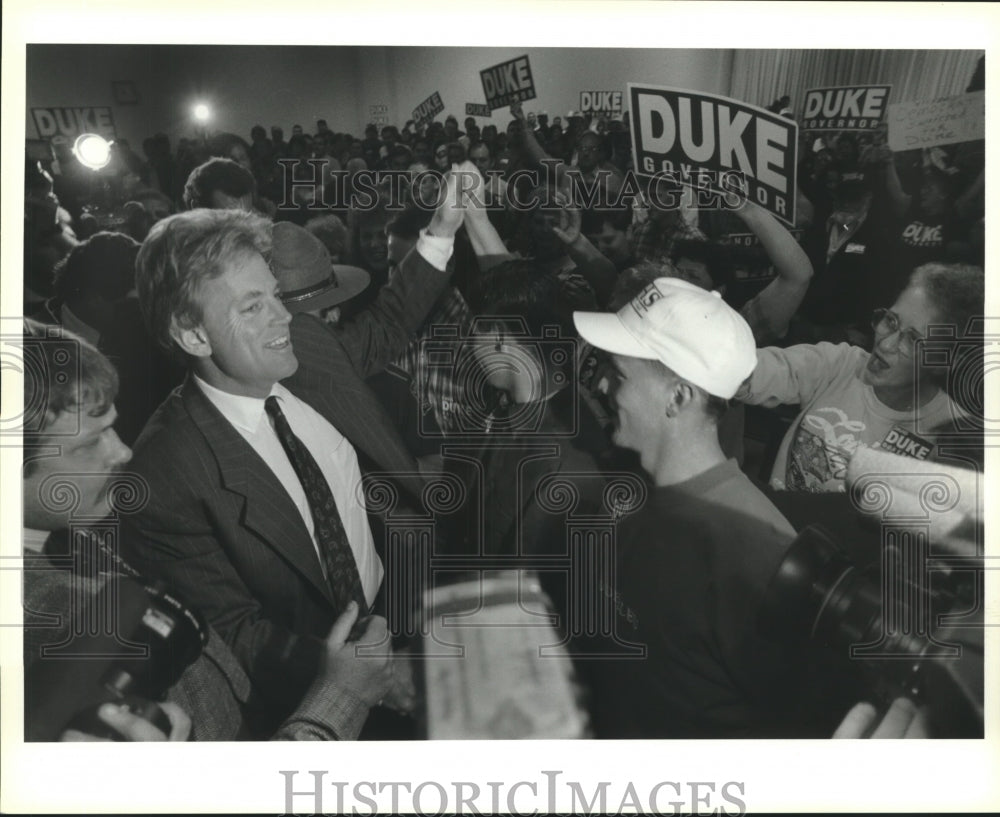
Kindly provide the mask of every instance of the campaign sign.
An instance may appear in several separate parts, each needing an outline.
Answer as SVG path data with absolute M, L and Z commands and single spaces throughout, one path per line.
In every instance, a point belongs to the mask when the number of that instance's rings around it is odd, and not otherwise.
M 890 147 L 894 152 L 985 139 L 985 102 L 983 90 L 950 97 L 935 100 L 900 103 L 889 106 L 888 117 L 888 139 Z
M 115 139 L 116 132 L 111 109 L 107 107 L 38 107 L 30 109 L 40 139 L 48 139 L 58 134 L 73 139 L 84 133 L 95 133 L 107 139 Z
M 791 120 L 768 111 L 730 98 L 682 89 L 628 83 L 634 165 L 637 173 L 650 176 L 666 174 L 678 183 L 693 186 L 705 185 L 724 194 L 736 193 L 758 204 L 789 225 L 795 224 L 797 125 Z
M 491 110 L 488 105 L 479 103 L 466 103 L 465 110 L 466 116 L 491 117 Z
M 486 103 L 490 110 L 508 106 L 515 102 L 536 98 L 536 94 L 528 57 L 525 55 L 480 71 L 481 79 L 486 99 Z
M 444 105 L 441 99 L 439 92 L 435 92 L 418 105 L 413 111 L 412 118 L 417 126 L 430 121 L 438 114 L 444 110 Z
M 388 106 L 385 104 L 372 104 L 368 106 L 369 112 L 369 123 L 380 126 L 389 125 Z
M 589 112 L 621 114 L 623 105 L 623 94 L 619 91 L 582 91 L 580 95 L 580 109 L 583 114 Z
M 802 126 L 804 130 L 869 131 L 878 127 L 886 111 L 891 85 L 867 85 L 863 86 L 845 86 L 811 89 L 806 92 Z

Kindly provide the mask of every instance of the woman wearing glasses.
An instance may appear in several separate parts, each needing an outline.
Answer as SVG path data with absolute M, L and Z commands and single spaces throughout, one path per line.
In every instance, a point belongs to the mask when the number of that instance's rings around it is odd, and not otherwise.
M 967 414 L 944 390 L 951 366 L 947 364 L 967 330 L 970 319 L 983 314 L 985 283 L 983 269 L 965 265 L 926 264 L 916 269 L 891 308 L 876 310 L 872 322 L 875 343 L 870 353 L 855 345 L 826 343 L 759 349 L 756 369 L 735 398 L 753 405 L 800 404 L 801 410 L 780 445 L 769 484 L 777 490 L 821 492 L 842 491 L 848 462 L 856 449 L 863 445 L 925 460 L 935 458 L 937 436 L 963 422 Z M 981 383 L 982 369 L 968 368 L 970 379 Z M 952 339 L 940 340 L 943 325 L 955 330 Z M 936 326 L 930 341 L 927 330 Z

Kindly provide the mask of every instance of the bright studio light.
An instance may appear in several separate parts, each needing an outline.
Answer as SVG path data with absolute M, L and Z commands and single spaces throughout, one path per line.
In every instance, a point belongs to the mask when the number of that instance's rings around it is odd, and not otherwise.
M 111 156 L 110 143 L 99 135 L 91 133 L 83 133 L 74 141 L 73 152 L 76 157 L 84 166 L 94 170 L 100 170 L 109 164 Z
M 207 122 L 210 117 L 210 109 L 205 103 L 200 103 L 195 105 L 192 112 L 195 119 L 200 122 Z

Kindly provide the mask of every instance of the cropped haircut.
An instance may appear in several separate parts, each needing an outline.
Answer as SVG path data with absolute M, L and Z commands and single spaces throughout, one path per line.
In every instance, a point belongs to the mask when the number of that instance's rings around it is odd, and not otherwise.
M 514 259 L 496 265 L 481 275 L 472 297 L 474 313 L 485 316 L 517 317 L 523 319 L 532 338 L 542 338 L 544 326 L 558 326 L 563 337 L 577 337 L 573 316 L 573 311 L 596 311 L 594 299 L 572 289 L 554 273 L 542 271 L 535 261 Z
M 682 258 L 687 258 L 696 262 L 704 263 L 715 288 L 719 288 L 730 283 L 733 277 L 733 261 L 728 247 L 719 243 L 690 239 L 680 239 L 674 243 L 671 254 L 671 259 L 675 264 Z
M 187 180 L 183 194 L 183 200 L 186 208 L 190 210 L 212 206 L 211 195 L 215 190 L 233 197 L 241 197 L 255 192 L 255 182 L 253 176 L 244 168 L 232 159 L 224 158 L 213 158 L 193 169 Z
M 985 307 L 985 280 L 984 271 L 981 267 L 964 264 L 929 263 L 916 268 L 911 275 L 908 285 L 922 288 L 938 313 L 939 322 L 954 327 L 958 338 L 965 336 L 971 319 L 983 316 Z
M 245 151 L 249 152 L 249 144 L 241 137 L 236 134 L 224 132 L 213 136 L 208 142 L 207 147 L 210 155 L 218 157 L 228 157 L 233 148 L 238 145 L 243 147 Z
M 230 265 L 244 256 L 257 253 L 268 259 L 271 249 L 271 223 L 261 216 L 237 210 L 196 209 L 168 217 L 154 225 L 139 251 L 136 266 L 136 282 L 140 306 L 150 335 L 158 345 L 169 351 L 179 351 L 170 335 L 173 321 L 181 328 L 192 328 L 200 322 L 202 313 L 196 297 L 198 289 L 204 281 L 221 276 Z
M 23 331 L 24 381 L 24 438 L 36 442 L 45 436 L 46 431 L 62 413 L 84 411 L 92 417 L 99 417 L 110 409 L 117 395 L 119 384 L 118 374 L 111 362 L 91 344 L 64 328 L 45 325 L 25 318 Z
M 95 234 L 73 248 L 68 255 L 57 264 L 54 270 L 55 293 L 71 304 L 87 296 L 99 296 L 111 301 L 121 299 L 134 287 L 136 258 L 141 245 L 125 233 L 101 231 Z
M 408 240 L 416 240 L 419 236 L 420 231 L 428 226 L 433 218 L 434 212 L 415 206 L 408 206 L 396 214 L 389 223 L 387 227 L 388 233 L 401 239 Z
M 710 393 L 703 388 L 682 377 L 659 360 L 648 360 L 649 365 L 661 376 L 677 378 L 685 382 L 697 393 L 701 396 L 703 402 L 705 414 L 712 423 L 717 425 L 730 408 L 730 401 Z

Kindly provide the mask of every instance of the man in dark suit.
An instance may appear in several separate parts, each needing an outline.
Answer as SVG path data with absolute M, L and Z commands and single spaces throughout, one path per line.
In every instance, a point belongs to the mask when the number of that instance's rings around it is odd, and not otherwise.
M 133 469 L 149 482 L 150 502 L 133 517 L 143 545 L 128 555 L 145 573 L 166 578 L 200 609 L 231 647 L 253 681 L 272 701 L 270 729 L 296 705 L 322 654 L 323 637 L 351 597 L 365 610 L 376 610 L 384 574 L 360 490 L 361 470 L 388 472 L 400 493 L 418 498 L 422 485 L 415 463 L 364 380 L 398 356 L 448 282 L 445 267 L 464 214 L 457 195 L 457 176 L 451 171 L 442 205 L 395 277 L 368 309 L 335 330 L 309 314 L 288 314 L 265 258 L 270 250 L 270 223 L 238 211 L 193 210 L 159 222 L 144 243 L 137 262 L 138 295 L 152 336 L 162 345 L 184 354 L 189 378 L 159 408 L 136 443 Z M 387 697 L 387 704 L 399 704 L 403 687 Z
M 110 361 L 89 343 L 68 332 L 27 321 L 23 345 L 25 408 L 22 427 L 25 447 L 23 485 L 25 732 L 29 740 L 93 740 L 95 735 L 65 726 L 77 703 L 99 699 L 102 690 L 91 667 L 106 669 L 108 642 L 99 640 L 114 623 L 114 635 L 128 637 L 132 631 L 124 598 L 143 598 L 145 579 L 116 555 L 117 520 L 124 504 L 141 503 L 142 490 L 134 475 L 123 472 L 131 453 L 114 430 L 118 376 Z M 166 689 L 166 700 L 158 704 L 170 722 L 169 734 L 118 702 L 99 707 L 97 717 L 124 740 L 233 740 L 250 736 L 244 725 L 256 702 L 251 682 L 219 635 L 208 629 L 202 649 L 170 687 L 163 663 L 150 676 L 149 685 Z M 346 638 L 358 614 L 356 606 L 340 617 L 326 638 L 319 671 L 298 709 L 269 738 L 290 740 L 351 739 L 358 735 L 371 706 L 387 691 L 390 681 L 384 619 L 373 617 L 360 641 L 369 645 L 363 657 Z M 113 610 L 116 617 L 101 622 L 100 611 Z M 54 543 L 69 540 L 70 555 Z M 92 689 L 79 679 L 93 679 Z M 135 672 L 135 659 L 125 662 Z M 79 527 L 82 537 L 69 533 Z M 103 647 L 95 657 L 94 646 Z

